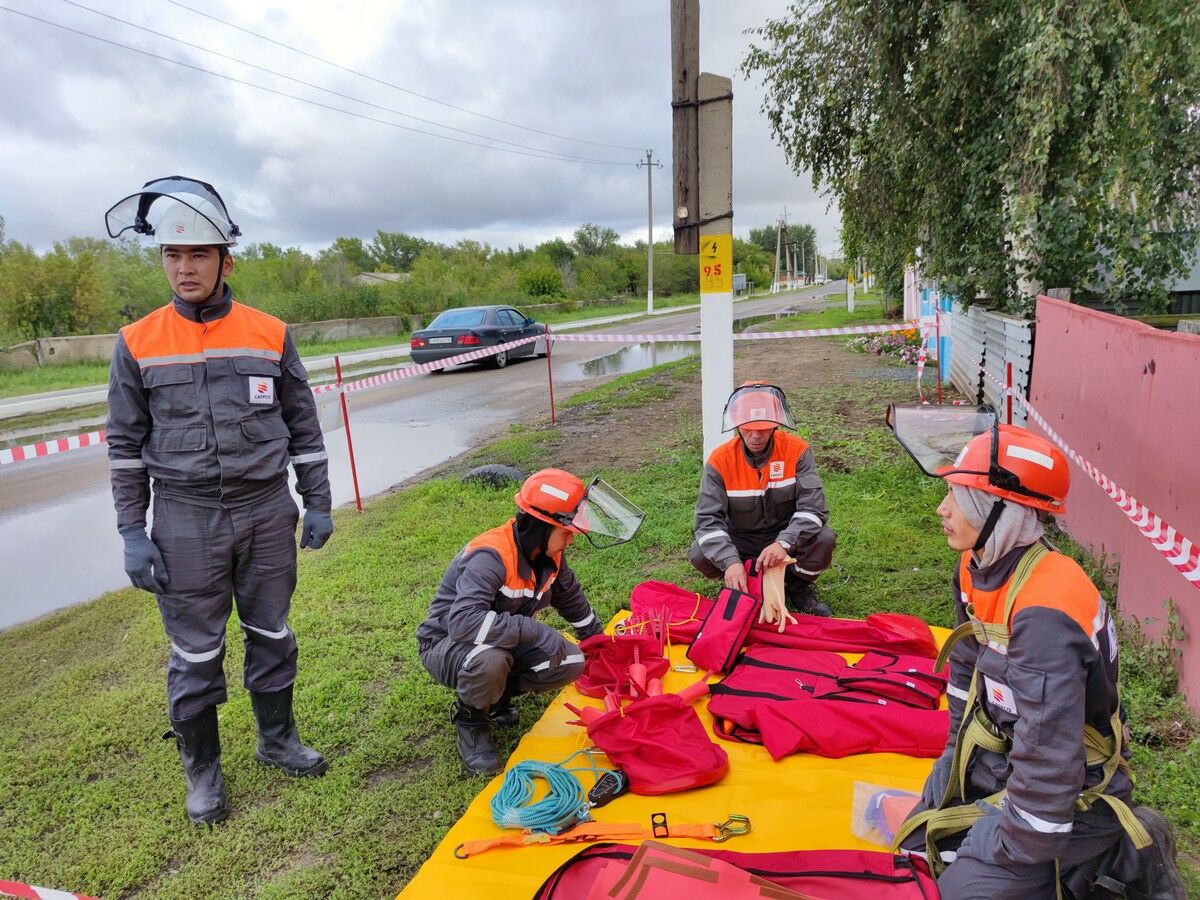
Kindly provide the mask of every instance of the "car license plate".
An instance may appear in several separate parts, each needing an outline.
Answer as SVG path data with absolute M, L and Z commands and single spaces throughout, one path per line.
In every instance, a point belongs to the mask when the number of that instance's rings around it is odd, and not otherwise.
M 428 342 L 430 344 L 449 344 L 452 342 L 452 338 L 448 337 L 438 337 L 434 338 L 430 338 Z

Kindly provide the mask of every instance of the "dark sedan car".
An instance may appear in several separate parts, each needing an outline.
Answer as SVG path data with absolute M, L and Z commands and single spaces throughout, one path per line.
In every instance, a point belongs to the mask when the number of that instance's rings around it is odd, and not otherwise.
M 512 307 L 495 305 L 443 310 L 426 328 L 413 332 L 410 343 L 412 361 L 420 363 L 443 359 L 470 351 L 547 333 L 546 326 L 533 320 Z M 505 351 L 501 351 L 480 361 L 502 369 L 512 357 L 546 354 L 545 340 L 539 340 Z

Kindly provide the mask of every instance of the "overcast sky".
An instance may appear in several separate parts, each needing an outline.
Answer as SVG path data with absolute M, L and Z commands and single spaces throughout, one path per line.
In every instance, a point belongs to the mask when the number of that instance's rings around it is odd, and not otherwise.
M 370 238 L 376 230 L 402 231 L 446 243 L 468 238 L 505 248 L 565 236 L 586 220 L 617 229 L 626 241 L 646 236 L 646 172 L 632 166 L 651 147 L 666 165 L 654 174 L 656 240 L 670 236 L 671 137 L 669 1 L 665 0 L 422 0 L 295 0 L 284 2 L 201 0 L 6 0 L 11 8 L 200 68 L 365 116 L 493 147 L 492 137 L 523 153 L 548 152 L 625 163 L 619 166 L 539 159 L 428 136 L 280 96 L 0 11 L 0 209 L 9 237 L 41 248 L 70 235 L 104 236 L 102 217 L 107 207 L 151 178 L 180 173 L 209 181 L 222 193 L 247 242 L 266 241 L 316 250 L 342 234 Z M 826 252 L 837 247 L 838 214 L 785 164 L 760 111 L 761 88 L 737 73 L 750 38 L 742 32 L 786 11 L 785 0 L 704 0 L 701 4 L 701 69 L 734 78 L 734 233 L 773 222 L 787 206 L 790 221 L 814 225 Z M 198 14 L 202 12 L 393 85 L 495 119 L 595 143 L 571 142 L 463 112 L 345 71 Z M 83 6 L 345 95 L 339 97 L 131 27 Z

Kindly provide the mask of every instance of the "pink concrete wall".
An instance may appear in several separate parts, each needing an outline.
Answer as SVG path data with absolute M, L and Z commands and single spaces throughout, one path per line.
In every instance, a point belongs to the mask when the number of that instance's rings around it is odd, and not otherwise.
M 1042 296 L 1038 299 L 1031 402 L 1073 449 L 1189 539 L 1200 544 L 1200 336 L 1163 332 L 1140 323 Z M 1064 525 L 1075 539 L 1120 560 L 1118 604 L 1125 613 L 1153 620 L 1144 624 L 1149 635 L 1159 636 L 1165 623 L 1164 599 L 1173 598 L 1186 633 L 1181 664 L 1181 681 L 1193 708 L 1200 709 L 1200 591 L 1167 563 L 1114 503 L 1080 468 L 1072 466 L 1072 483 Z

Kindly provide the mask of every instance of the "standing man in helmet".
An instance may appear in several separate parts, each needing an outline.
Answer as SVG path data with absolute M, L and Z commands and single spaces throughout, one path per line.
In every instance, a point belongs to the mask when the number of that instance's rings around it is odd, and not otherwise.
M 1070 476 L 1066 457 L 1050 442 L 1022 428 L 992 423 L 965 445 L 952 464 L 936 466 L 937 430 L 957 414 L 933 408 L 896 407 L 889 413 L 897 436 L 927 473 L 945 479 L 950 489 L 936 510 L 949 547 L 962 553 L 952 579 L 957 625 L 938 662 L 949 653 L 951 729 L 948 744 L 925 784 L 921 802 L 897 837 L 897 844 L 926 853 L 946 899 L 1054 897 L 1061 881 L 1074 897 L 1091 896 L 1090 887 L 1100 875 L 1129 885 L 1128 897 L 1183 898 L 1169 828 L 1160 814 L 1144 806 L 1130 810 L 1132 786 L 1118 687 L 1119 651 L 1114 624 L 1103 598 L 1078 564 L 1043 542 L 1043 517 L 1064 512 Z
M 689 562 L 706 577 L 722 579 L 727 587 L 744 591 L 747 586 L 745 560 L 753 560 L 761 570 L 786 564 L 785 587 L 790 610 L 829 617 L 831 608 L 817 600 L 812 583 L 831 563 L 837 535 L 828 525 L 828 511 L 823 486 L 806 440 L 779 429 L 795 427 L 782 389 L 756 380 L 744 384 L 732 393 L 724 410 L 724 431 L 737 430 L 735 436 L 712 452 L 704 467 L 694 519 L 695 539 L 688 552 Z
M 306 372 L 283 322 L 235 301 L 225 281 L 234 267 L 229 251 L 240 234 L 218 193 L 209 184 L 177 176 L 153 181 L 112 207 L 105 217 L 110 237 L 132 230 L 157 242 L 172 295 L 169 303 L 120 331 L 111 362 L 107 432 L 111 481 L 127 572 L 134 585 L 155 593 L 170 646 L 167 711 L 187 782 L 186 813 L 193 823 L 213 823 L 228 817 L 228 805 L 220 763 L 217 706 L 227 699 L 224 665 L 226 623 L 235 601 L 245 643 L 244 677 L 258 726 L 257 759 L 293 775 L 319 776 L 327 767 L 322 755 L 300 742 L 292 715 L 292 688 L 297 672 L 297 642 L 287 623 L 296 578 L 298 510 L 288 489 L 288 464 L 294 467 L 305 508 L 301 547 L 321 548 L 333 531 L 326 453 Z M 152 482 L 154 511 L 151 534 L 145 531 Z
M 516 516 L 470 541 L 452 560 L 435 594 L 426 620 L 416 630 L 422 662 L 435 681 L 457 692 L 450 719 L 457 729 L 457 746 L 466 768 L 477 774 L 494 774 L 504 768 L 491 735 L 492 726 L 516 725 L 519 716 L 511 701 L 516 694 L 553 690 L 575 681 L 583 671 L 584 657 L 575 644 L 535 617 L 540 610 L 551 605 L 571 626 L 580 641 L 604 630 L 563 554 L 579 533 L 599 548 L 633 539 L 644 515 L 603 480 L 596 479 L 588 486 L 567 471 L 550 468 L 531 475 L 515 495 Z

